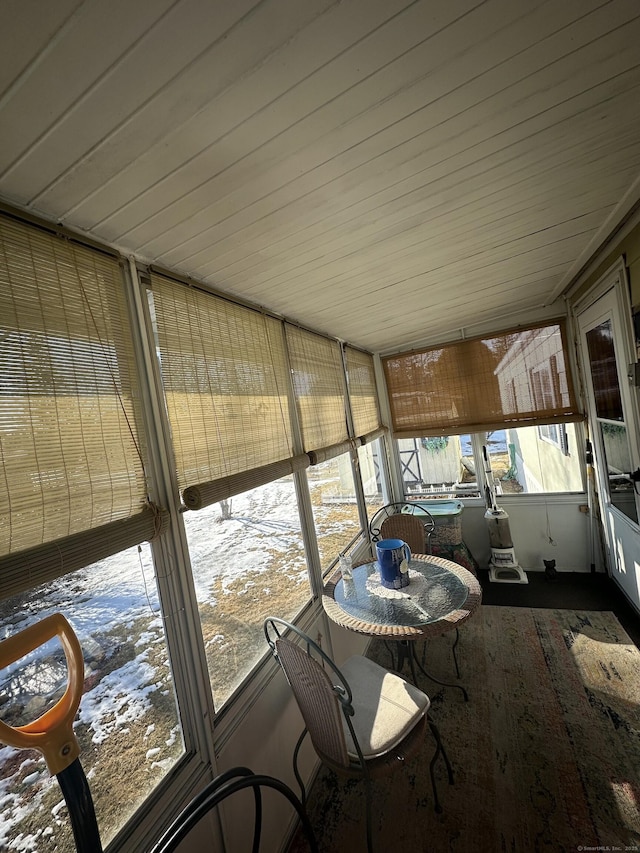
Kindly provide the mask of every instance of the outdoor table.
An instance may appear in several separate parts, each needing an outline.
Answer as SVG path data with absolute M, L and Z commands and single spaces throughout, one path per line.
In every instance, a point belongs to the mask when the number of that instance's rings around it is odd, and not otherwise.
M 361 634 L 399 642 L 398 670 L 402 670 L 405 660 L 409 661 L 414 683 L 416 679 L 416 664 L 428 679 L 444 686 L 458 687 L 468 700 L 467 691 L 461 685 L 442 681 L 426 671 L 415 654 L 415 641 L 428 639 L 449 630 L 454 630 L 469 618 L 481 603 L 481 587 L 476 577 L 460 565 L 440 557 L 413 554 L 409 567 L 410 584 L 400 589 L 388 589 L 382 586 L 377 562 L 370 562 L 354 568 L 351 579 L 343 579 L 338 571 L 325 586 L 323 593 L 323 606 L 330 619 L 342 627 Z

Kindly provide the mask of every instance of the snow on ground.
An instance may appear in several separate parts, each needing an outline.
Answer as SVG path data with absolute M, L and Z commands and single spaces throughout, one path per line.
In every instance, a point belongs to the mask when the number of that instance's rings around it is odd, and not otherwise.
M 268 537 L 269 548 L 280 552 L 289 573 L 306 573 L 299 517 L 293 480 L 284 479 L 232 498 L 232 519 L 220 523 L 220 508 L 217 504 L 197 512 L 185 513 L 185 521 L 198 601 L 216 604 L 211 589 L 215 579 L 222 576 L 224 588 L 247 572 L 269 572 L 264 559 L 264 537 Z M 291 555 L 298 553 L 298 558 L 291 561 Z
M 96 687 L 83 696 L 79 712 L 79 722 L 86 723 L 92 731 L 92 742 L 99 744 L 104 742 L 114 730 L 125 727 L 129 723 L 144 716 L 151 706 L 148 696 L 163 685 L 156 681 L 156 670 L 146 662 L 148 652 L 144 651 L 136 657 L 100 680 Z
M 123 731 L 134 720 L 140 720 L 149 712 L 152 691 L 166 688 L 166 672 L 161 673 L 148 661 L 148 648 L 164 637 L 150 549 L 146 544 L 111 557 L 21 597 L 0 604 L 0 640 L 57 611 L 67 616 L 80 640 L 85 656 L 87 677 L 100 672 L 101 662 L 115 654 L 123 638 L 134 643 L 135 656 L 97 680 L 83 696 L 78 719 L 89 726 L 94 744 L 105 745 L 113 731 Z M 222 578 L 223 588 L 249 570 L 266 571 L 263 555 L 266 535 L 270 552 L 281 553 L 283 564 L 293 577 L 306 571 L 294 483 L 290 477 L 232 498 L 232 518 L 221 523 L 219 505 L 185 515 L 198 602 L 216 604 L 211 590 L 215 579 Z M 42 839 L 54 831 L 46 823 L 36 835 L 19 835 L 16 826 L 26 812 L 39 808 L 45 787 L 51 785 L 44 762 L 21 762 L 15 749 L 0 746 L 0 849 L 31 851 L 42 849 Z M 21 724 L 40 715 L 45 707 L 33 705 L 34 697 L 49 696 L 51 705 L 66 682 L 66 666 L 58 641 L 52 641 L 20 663 L 0 672 L 0 718 L 18 705 L 27 703 L 31 713 Z M 140 757 L 151 761 L 157 754 L 154 747 Z M 152 718 L 146 734 L 154 732 Z M 165 736 L 175 740 L 176 729 Z M 138 636 L 130 634 L 137 625 Z M 52 825 L 58 820 L 51 814 Z

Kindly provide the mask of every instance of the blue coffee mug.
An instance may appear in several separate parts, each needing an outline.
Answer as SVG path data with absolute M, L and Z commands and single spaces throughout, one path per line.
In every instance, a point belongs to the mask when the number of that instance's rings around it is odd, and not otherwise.
M 408 571 L 411 554 L 408 544 L 399 539 L 385 539 L 376 543 L 377 560 L 379 565 L 381 582 L 384 587 L 392 589 L 398 589 L 409 585 L 409 575 Z

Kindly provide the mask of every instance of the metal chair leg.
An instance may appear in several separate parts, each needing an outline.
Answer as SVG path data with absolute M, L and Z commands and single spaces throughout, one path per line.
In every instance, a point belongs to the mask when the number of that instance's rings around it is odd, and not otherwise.
M 430 764 L 430 774 L 434 798 L 434 808 L 437 813 L 441 813 L 442 809 L 438 797 L 434 769 L 438 756 L 442 754 L 447 770 L 450 785 L 454 783 L 453 771 L 447 755 L 442 743 L 439 731 L 433 721 L 429 718 L 426 719 L 436 742 L 436 749 Z
M 437 751 L 441 753 L 447 769 L 449 784 L 454 785 L 454 776 L 452 767 L 445 749 L 438 729 L 435 723 L 428 717 L 428 723 L 436 741 L 437 745 Z
M 456 652 L 456 647 L 459 641 L 459 630 L 456 626 L 455 631 L 455 640 L 452 647 L 452 651 L 455 665 L 456 673 L 458 680 L 460 677 L 460 672 Z
M 298 770 L 298 756 L 301 745 L 308 732 L 307 728 L 305 726 L 296 744 L 293 754 L 293 771 L 301 791 L 301 802 L 303 809 L 306 808 L 306 792 L 304 782 L 301 777 Z
M 457 678 L 460 679 L 460 672 L 459 665 L 456 652 L 456 648 L 458 644 L 460 637 L 459 630 L 456 626 L 455 631 L 455 640 L 452 646 L 452 651 L 456 672 Z M 423 643 L 422 656 L 422 666 L 425 667 L 427 645 L 428 641 L 426 639 Z
M 463 694 L 464 701 L 468 701 L 468 694 L 465 688 L 461 685 L 457 683 L 445 682 L 435 676 L 431 673 L 427 671 L 414 654 L 413 658 L 424 676 L 442 686 L 449 687 L 454 687 L 461 690 Z
M 364 774 L 365 794 L 366 824 L 367 846 L 367 853 L 373 853 L 372 826 L 372 799 L 371 780 L 368 772 L 365 768 Z
M 387 640 L 383 640 L 385 647 L 389 653 L 391 658 L 391 667 L 392 669 L 396 669 L 396 660 L 395 660 L 393 651 L 388 641 Z

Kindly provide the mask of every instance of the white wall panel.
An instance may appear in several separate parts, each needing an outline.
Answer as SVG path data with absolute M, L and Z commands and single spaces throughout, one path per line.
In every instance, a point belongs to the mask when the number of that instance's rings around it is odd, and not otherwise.
M 579 511 L 579 506 L 586 504 L 586 494 L 556 496 L 551 495 L 500 497 L 500 506 L 508 513 L 510 530 L 518 562 L 525 571 L 544 571 L 543 559 L 555 559 L 557 571 L 588 572 L 591 564 L 589 520 L 587 515 Z M 463 539 L 483 570 L 487 569 L 490 557 L 489 534 L 484 516 L 485 506 L 465 506 L 462 518 Z M 599 564 L 599 555 L 595 554 L 595 563 Z

